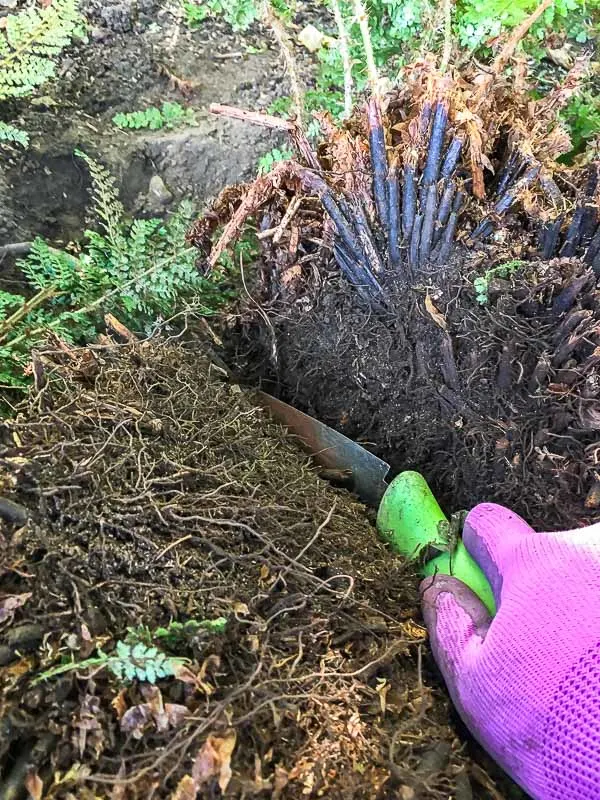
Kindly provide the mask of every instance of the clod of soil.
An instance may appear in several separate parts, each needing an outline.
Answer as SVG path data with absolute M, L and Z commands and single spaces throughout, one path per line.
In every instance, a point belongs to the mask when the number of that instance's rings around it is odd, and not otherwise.
M 379 541 L 366 509 L 319 478 L 308 459 L 253 402 L 252 395 L 230 383 L 194 349 L 177 344 L 151 343 L 44 354 L 36 369 L 39 390 L 1 430 L 2 493 L 28 510 L 29 522 L 0 506 L 4 518 L 0 608 L 4 633 L 0 656 L 3 681 L 0 797 L 6 797 L 23 780 L 42 783 L 52 798 L 180 798 L 189 796 L 216 797 L 227 786 L 225 796 L 366 798 L 385 797 L 445 798 L 496 797 L 482 765 L 472 766 L 456 733 L 447 697 L 431 674 L 417 608 L 416 575 Z M 171 679 L 119 681 L 109 669 L 87 666 L 34 682 L 57 665 L 114 653 L 117 641 L 153 644 L 169 656 L 190 659 Z M 225 618 L 223 632 L 209 631 L 197 623 Z
M 228 187 L 188 235 L 205 255 L 208 269 L 252 218 L 262 247 L 262 258 L 252 300 L 226 333 L 228 354 L 238 373 L 370 447 L 397 470 L 421 470 L 449 513 L 491 499 L 509 505 L 540 529 L 577 527 L 600 519 L 597 458 L 600 421 L 600 227 L 599 223 L 600 163 L 594 147 L 570 168 L 557 159 L 571 147 L 557 112 L 576 90 L 587 63 L 583 56 L 560 85 L 535 103 L 528 95 L 523 74 L 509 79 L 501 71 L 514 55 L 514 36 L 485 73 L 474 66 L 441 74 L 428 60 L 405 69 L 398 89 L 385 98 L 374 96 L 340 129 L 320 115 L 326 138 L 314 152 L 300 129 L 286 123 L 298 156 L 244 188 Z M 247 113 L 247 121 L 270 127 L 282 124 L 272 118 Z M 239 118 L 239 111 L 221 107 L 218 112 Z

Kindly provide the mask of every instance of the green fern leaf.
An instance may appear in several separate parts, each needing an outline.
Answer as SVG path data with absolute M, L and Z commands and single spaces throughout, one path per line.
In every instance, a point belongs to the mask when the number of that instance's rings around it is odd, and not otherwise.
M 144 110 L 116 114 L 112 119 L 113 124 L 122 129 L 132 129 L 136 130 L 143 129 L 158 130 L 164 127 L 171 128 L 185 124 L 192 125 L 197 123 L 193 109 L 183 107 L 178 103 L 166 102 L 160 107 L 150 107 Z
M 0 121 L 0 142 L 10 142 L 19 144 L 26 148 L 29 144 L 29 137 L 26 132 L 8 123 Z
M 54 0 L 51 4 L 44 8 L 32 6 L 18 13 L 6 16 L 4 28 L 0 33 L 0 100 L 28 95 L 54 75 L 56 59 L 75 37 L 84 37 L 84 21 L 78 11 L 77 0 Z
M 93 186 L 92 193 L 93 209 L 108 237 L 110 248 L 116 253 L 123 253 L 125 244 L 121 228 L 121 222 L 124 216 L 124 208 L 118 197 L 118 192 L 115 178 L 101 165 L 85 153 L 75 149 L 74 154 L 84 160 L 90 172 Z

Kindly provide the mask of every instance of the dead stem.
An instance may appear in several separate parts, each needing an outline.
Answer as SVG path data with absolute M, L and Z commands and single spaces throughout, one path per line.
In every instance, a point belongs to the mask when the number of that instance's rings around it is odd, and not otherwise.
M 510 59 L 513 55 L 518 45 L 526 35 L 532 26 L 541 16 L 547 8 L 553 4 L 555 0 L 542 0 L 538 7 L 521 23 L 513 31 L 502 49 L 492 64 L 485 78 L 481 83 L 475 99 L 474 108 L 479 111 L 481 106 L 490 98 L 490 88 L 494 82 L 501 73 Z
M 353 0 L 354 12 L 359 25 L 365 51 L 368 77 L 371 94 L 379 103 L 381 99 L 381 89 L 377 70 L 374 58 L 372 42 L 370 34 L 368 16 L 363 0 Z
M 443 0 L 444 28 L 444 40 L 441 60 L 439 69 L 441 74 L 446 73 L 452 52 L 452 18 L 453 0 Z
M 282 54 L 290 82 L 292 96 L 297 125 L 301 130 L 304 126 L 303 122 L 304 118 L 304 104 L 303 93 L 292 51 L 292 46 L 288 35 L 282 22 L 273 10 L 269 0 L 265 0 L 263 4 L 263 21 L 270 28 Z
M 281 130 L 289 132 L 295 127 L 293 123 L 280 117 L 260 112 L 255 112 L 232 106 L 214 103 L 209 104 L 209 113 L 234 119 L 272 129 Z
M 340 54 L 342 58 L 344 81 L 344 111 L 343 118 L 347 119 L 352 115 L 353 101 L 353 88 L 352 65 L 350 52 L 348 32 L 338 0 L 331 0 L 332 7 L 336 24 L 338 29 Z

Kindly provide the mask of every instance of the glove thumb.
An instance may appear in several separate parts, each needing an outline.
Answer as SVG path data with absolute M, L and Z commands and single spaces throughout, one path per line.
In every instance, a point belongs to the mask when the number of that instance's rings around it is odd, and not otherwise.
M 454 577 L 438 575 L 422 581 L 420 586 L 423 614 L 429 633 L 431 646 L 435 660 L 443 676 L 456 707 L 462 712 L 464 708 L 461 699 L 461 688 L 467 675 L 473 670 L 479 659 L 484 641 L 492 619 L 480 599 L 463 583 Z

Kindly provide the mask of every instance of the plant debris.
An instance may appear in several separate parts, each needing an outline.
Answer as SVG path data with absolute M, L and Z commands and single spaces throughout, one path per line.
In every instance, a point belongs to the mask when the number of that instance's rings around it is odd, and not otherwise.
M 6 610 L 0 658 L 3 682 L 0 797 L 9 797 L 24 782 L 50 798 L 116 798 L 277 797 L 383 798 L 388 797 L 488 797 L 483 761 L 475 772 L 454 729 L 448 699 L 433 678 L 423 650 L 427 635 L 419 623 L 416 574 L 380 542 L 365 508 L 320 478 L 309 460 L 252 399 L 252 394 L 224 380 L 192 344 L 150 342 L 118 346 L 109 342 L 81 352 L 41 352 L 45 381 L 0 432 L 3 493 L 30 512 L 24 527 L 4 521 L 1 593 Z M 148 671 L 160 652 L 179 662 L 173 674 Z M 101 653 L 126 665 L 114 670 L 85 667 Z M 131 658 L 144 670 L 126 671 Z M 443 742 L 442 757 L 430 761 Z M 52 676 L 61 663 L 69 669 Z

